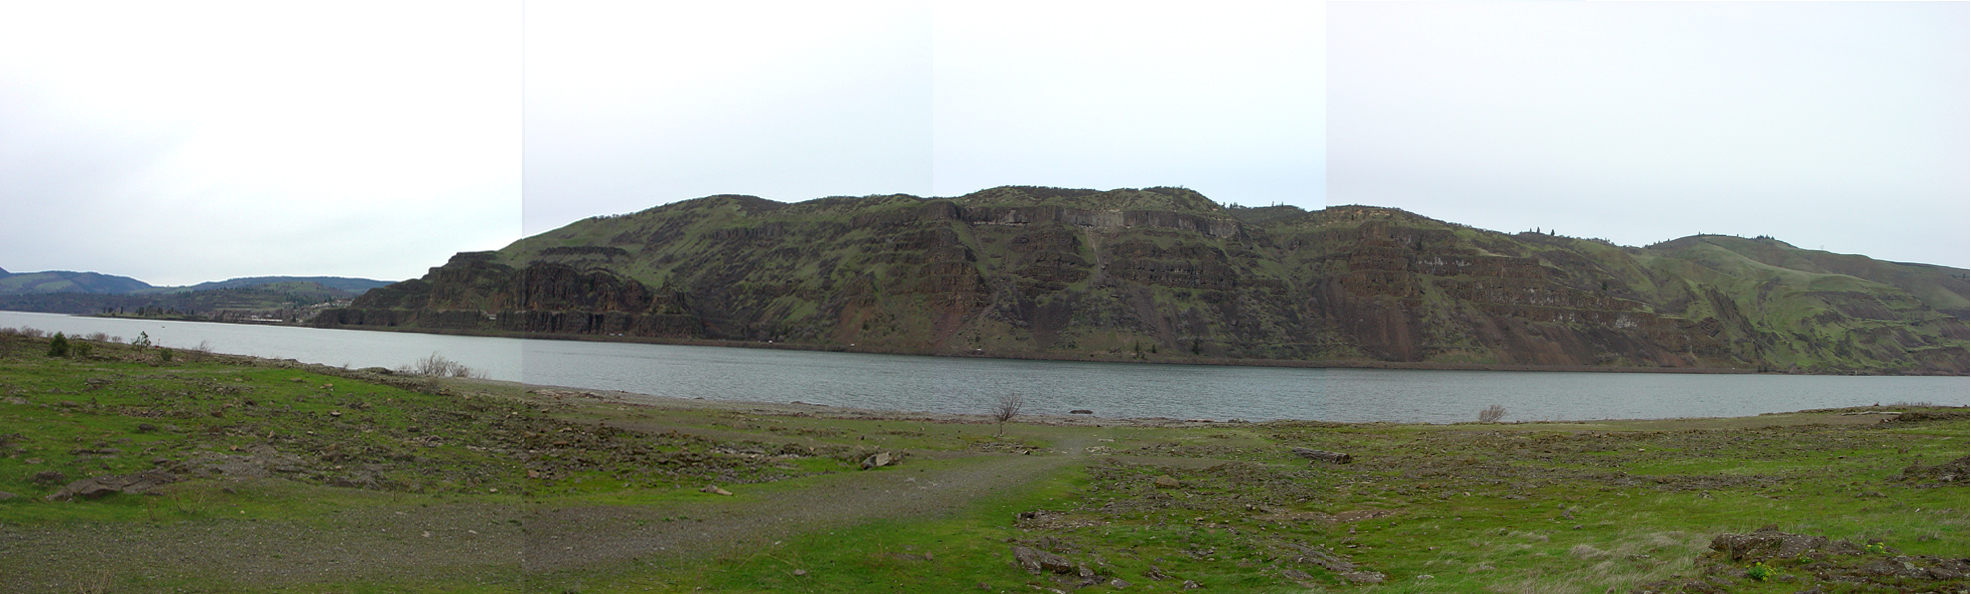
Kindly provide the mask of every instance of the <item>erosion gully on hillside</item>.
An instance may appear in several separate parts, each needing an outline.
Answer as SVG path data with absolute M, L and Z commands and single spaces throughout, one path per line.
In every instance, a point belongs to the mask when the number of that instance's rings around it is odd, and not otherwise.
M 1271 592 L 1338 590 L 1405 592 L 1965 592 L 1967 428 L 1965 408 L 1903 405 L 1721 419 L 1436 425 L 1342 424 L 1302 421 L 1227 423 L 1102 419 L 1087 415 L 1025 416 L 1001 429 L 982 416 L 887 413 L 805 405 L 682 400 L 633 405 L 623 395 L 349 370 L 104 344 L 85 357 L 47 357 L 48 341 L 0 334 L 0 591 L 30 592 L 393 591 L 1063 591 L 1079 590 Z M 1295 449 L 1348 453 L 1311 460 Z

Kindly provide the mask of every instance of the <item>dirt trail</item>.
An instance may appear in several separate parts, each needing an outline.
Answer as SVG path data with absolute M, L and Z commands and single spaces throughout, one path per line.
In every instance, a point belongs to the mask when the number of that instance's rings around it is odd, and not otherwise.
M 122 587 L 159 580 L 225 580 L 266 585 L 331 580 L 433 580 L 457 583 L 514 582 L 526 573 L 553 572 L 641 557 L 672 560 L 700 558 L 760 546 L 804 532 L 877 520 L 934 517 L 959 512 L 981 498 L 1013 492 L 1077 462 L 1092 435 L 1058 443 L 1048 455 L 974 454 L 957 456 L 933 469 L 909 464 L 872 471 L 830 474 L 808 489 L 750 493 L 746 485 L 729 486 L 736 497 L 712 496 L 666 504 L 548 508 L 521 503 L 362 507 L 310 521 L 216 519 L 192 522 L 34 527 L 0 526 L 0 592 L 73 592 L 108 583 Z
M 980 498 L 1012 492 L 1049 476 L 1076 461 L 1085 445 L 1062 443 L 1053 455 L 1031 456 L 986 453 L 951 467 L 920 471 L 907 465 L 882 470 L 834 476 L 811 488 L 750 496 L 742 486 L 732 488 L 741 496 L 710 501 L 662 505 L 587 507 L 537 510 L 527 521 L 525 567 L 528 572 L 557 571 L 594 563 L 651 555 L 667 559 L 692 558 L 770 544 L 774 540 L 831 526 L 846 526 L 874 520 L 931 517 L 957 512 Z M 678 515 L 690 516 L 687 520 L 664 521 Z
M 188 580 L 195 583 L 228 580 L 246 584 L 273 584 L 329 580 L 412 577 L 467 583 L 517 579 L 520 554 L 522 505 L 467 504 L 424 507 L 367 507 L 347 510 L 313 522 L 266 520 L 222 519 L 161 523 L 78 524 L 47 527 L 0 527 L 0 592 L 89 592 L 99 584 L 113 586 L 106 591 L 147 590 L 134 584 Z

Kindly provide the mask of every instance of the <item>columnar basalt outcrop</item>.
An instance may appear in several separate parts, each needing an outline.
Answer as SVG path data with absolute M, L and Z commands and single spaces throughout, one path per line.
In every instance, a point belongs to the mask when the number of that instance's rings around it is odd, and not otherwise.
M 625 215 L 589 219 L 489 252 L 463 253 L 421 278 L 374 290 L 347 308 L 324 312 L 317 325 L 788 343 L 906 353 L 1184 360 L 1222 358 L 1461 365 L 1728 368 L 1812 372 L 1965 373 L 1967 275 L 1963 269 L 1883 262 L 1802 250 L 1771 240 L 1700 235 L 1642 249 L 1539 233 L 1506 234 L 1460 226 L 1393 209 L 1349 205 L 1308 212 L 1290 207 L 1228 208 L 1180 187 L 1106 191 L 1006 186 L 950 199 L 903 196 L 838 197 L 788 204 L 744 196 L 712 196 Z

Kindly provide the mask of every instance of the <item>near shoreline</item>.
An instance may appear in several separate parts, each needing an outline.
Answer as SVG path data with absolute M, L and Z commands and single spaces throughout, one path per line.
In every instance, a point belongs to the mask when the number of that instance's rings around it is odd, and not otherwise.
M 49 340 L 0 333 L 0 590 L 24 592 L 326 592 L 330 591 L 645 592 L 1101 591 L 1572 591 L 1795 592 L 1805 588 L 1961 592 L 1968 571 L 1965 407 L 1866 407 L 1729 418 L 1428 425 L 1275 421 L 1251 423 L 1019 416 L 1001 428 L 982 415 L 940 415 L 794 404 L 665 398 L 474 379 L 443 379 L 107 343 L 55 357 Z M 1769 552 L 1756 542 L 1795 543 Z

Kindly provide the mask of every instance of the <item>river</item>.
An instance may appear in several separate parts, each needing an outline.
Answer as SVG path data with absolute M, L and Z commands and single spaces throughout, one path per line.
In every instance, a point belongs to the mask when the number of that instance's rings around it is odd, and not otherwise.
M 491 379 L 672 397 L 818 404 L 887 410 L 982 414 L 1004 394 L 1020 394 L 1030 414 L 1061 414 L 1084 408 L 1104 417 L 1152 417 L 1261 420 L 1304 419 L 1345 422 L 1447 423 L 1476 420 L 1478 411 L 1495 404 L 1507 409 L 1506 420 L 1534 421 L 1742 416 L 1807 409 L 1912 402 L 1958 405 L 1971 404 L 1971 381 L 1961 377 L 1886 377 L 1339 369 L 1112 363 L 959 358 L 621 343 L 539 340 L 88 317 L 0 311 L 0 327 L 27 327 L 83 335 L 100 332 L 130 341 L 143 332 L 153 343 L 173 348 L 207 347 L 214 352 L 351 367 L 398 367 L 434 353 L 465 364 Z

